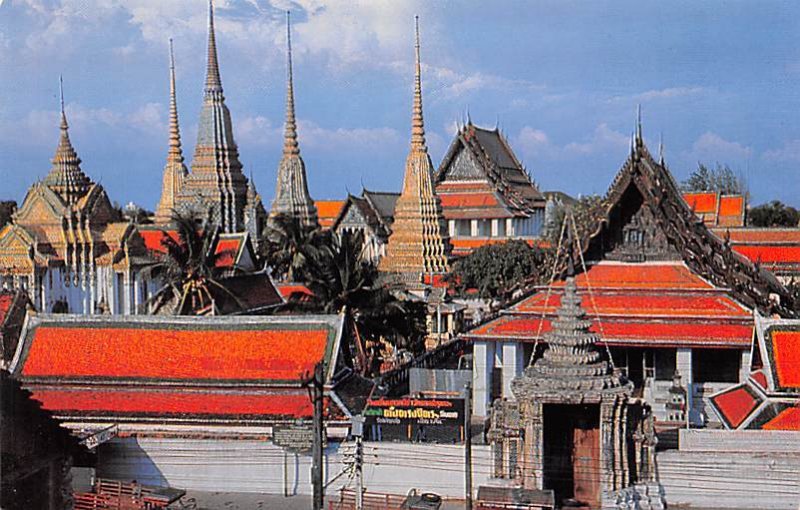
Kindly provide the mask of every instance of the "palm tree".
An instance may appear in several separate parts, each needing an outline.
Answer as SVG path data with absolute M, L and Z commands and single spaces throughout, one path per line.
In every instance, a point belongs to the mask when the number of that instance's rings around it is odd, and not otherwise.
M 345 313 L 347 325 L 354 340 L 350 353 L 356 367 L 366 376 L 375 372 L 380 361 L 380 342 L 384 339 L 397 346 L 419 349 L 424 335 L 424 303 L 399 300 L 383 282 L 377 268 L 363 254 L 363 234 L 345 232 L 340 235 L 332 235 L 307 267 L 308 285 L 325 313 Z
M 319 228 L 305 225 L 296 217 L 285 215 L 279 215 L 271 219 L 263 234 L 262 251 L 261 255 L 266 259 L 275 277 L 286 281 L 299 282 L 305 280 L 309 264 L 318 255 L 320 248 L 329 236 L 328 232 L 322 232 Z
M 190 315 L 200 313 L 210 308 L 213 314 L 215 295 L 230 298 L 242 308 L 240 300 L 226 288 L 223 282 L 223 273 L 230 269 L 221 267 L 217 262 L 230 254 L 224 252 L 214 253 L 215 243 L 219 229 L 209 220 L 201 221 L 196 216 L 175 214 L 172 219 L 176 227 L 177 238 L 167 235 L 161 241 L 166 253 L 147 268 L 150 278 L 162 282 L 162 286 L 145 304 L 155 314 L 165 311 L 178 315 Z

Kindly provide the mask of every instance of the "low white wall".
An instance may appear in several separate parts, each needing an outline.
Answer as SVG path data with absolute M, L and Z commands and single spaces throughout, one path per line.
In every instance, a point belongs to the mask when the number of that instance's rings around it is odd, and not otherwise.
M 117 438 L 99 447 L 97 477 L 138 481 L 142 483 L 205 491 L 254 492 L 269 494 L 311 494 L 311 456 L 289 454 L 285 459 L 283 450 L 266 441 L 238 440 L 146 438 Z M 390 443 L 365 443 L 364 448 L 364 484 L 369 492 L 404 494 L 411 488 L 432 491 L 449 498 L 464 498 L 464 445 L 449 445 Z M 490 446 L 474 445 L 473 450 L 473 489 L 487 483 L 491 467 Z M 330 480 L 344 469 L 343 454 L 353 446 L 330 443 L 325 453 L 326 480 Z M 327 488 L 327 497 L 335 497 L 342 486 L 353 486 L 354 480 L 345 474 Z
M 658 477 L 664 488 L 668 504 L 692 507 L 705 507 L 739 509 L 796 510 L 800 507 L 800 432 L 701 430 L 681 430 L 680 435 L 680 449 L 657 454 Z

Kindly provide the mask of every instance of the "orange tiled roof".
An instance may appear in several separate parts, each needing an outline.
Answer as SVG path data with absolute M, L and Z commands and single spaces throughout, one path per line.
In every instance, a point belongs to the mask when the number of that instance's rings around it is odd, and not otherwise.
M 800 228 L 743 228 L 739 229 L 714 229 L 714 233 L 723 238 L 727 235 L 731 243 L 756 244 L 764 243 L 767 244 L 782 244 L 786 243 L 793 244 L 800 244 Z
M 313 370 L 315 364 L 325 357 L 331 331 L 321 325 L 301 327 L 276 325 L 270 328 L 228 324 L 223 327 L 197 322 L 189 326 L 183 324 L 130 322 L 119 321 L 115 323 L 91 324 L 50 322 L 40 325 L 30 333 L 28 353 L 22 369 L 22 376 L 28 378 L 92 379 L 205 380 L 297 381 L 304 372 Z
M 337 218 L 346 201 L 342 200 L 319 200 L 314 202 L 317 209 L 320 225 L 324 228 L 329 228 Z
M 787 330 L 778 330 L 770 332 L 770 345 L 772 357 L 773 371 L 776 381 L 776 386 L 784 388 L 790 388 L 796 390 L 800 390 L 800 332 Z
M 492 193 L 451 193 L 440 195 L 441 204 L 443 208 L 469 208 L 496 207 L 499 203 L 496 196 Z
M 717 210 L 717 192 L 698 192 L 696 193 L 684 193 L 684 198 L 691 209 L 697 214 L 716 214 Z
M 740 227 L 744 226 L 744 216 L 746 204 L 744 196 L 740 195 L 724 195 L 714 192 L 699 192 L 695 193 L 683 193 L 684 199 L 697 216 L 710 226 Z
M 609 288 L 620 289 L 663 289 L 690 290 L 713 289 L 712 285 L 696 275 L 685 265 L 681 263 L 647 264 L 601 263 L 590 267 L 588 272 L 579 274 L 576 278 L 576 282 L 579 288 L 587 285 L 587 273 L 589 283 L 593 289 Z M 555 284 L 562 287 L 564 282 L 560 281 Z
M 453 248 L 453 256 L 466 256 L 476 249 L 485 246 L 500 244 L 507 242 L 512 239 L 498 238 L 455 238 L 451 237 L 450 242 Z M 549 248 L 550 242 L 541 239 L 523 239 L 532 247 Z
M 2 326 L 6 315 L 13 304 L 16 293 L 9 291 L 2 291 L 0 294 L 0 326 Z
M 732 249 L 754 262 L 758 262 L 766 265 L 774 263 L 779 264 L 800 264 L 800 244 L 791 246 L 771 245 L 756 245 L 734 244 Z
M 800 406 L 793 406 L 783 410 L 774 418 L 762 426 L 763 429 L 770 430 L 785 430 L 800 431 Z
M 721 196 L 719 204 L 719 216 L 730 216 L 737 217 L 742 215 L 745 209 L 745 201 L 743 196 L 739 195 L 727 195 L 725 196 Z
M 163 242 L 166 238 L 170 238 L 178 243 L 179 237 L 177 230 L 144 229 L 140 229 L 138 233 L 143 240 L 146 248 L 149 252 L 158 253 L 166 253 L 166 248 L 164 247 Z
M 215 249 L 215 253 L 218 257 L 215 262 L 215 267 L 233 267 L 237 262 L 238 256 L 244 244 L 244 236 L 240 236 L 242 237 L 221 239 L 217 243 Z

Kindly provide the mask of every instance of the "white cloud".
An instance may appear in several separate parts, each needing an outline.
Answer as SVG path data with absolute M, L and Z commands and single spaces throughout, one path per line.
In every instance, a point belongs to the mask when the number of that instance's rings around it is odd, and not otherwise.
M 147 103 L 128 116 L 129 123 L 132 127 L 146 133 L 155 133 L 159 134 L 167 130 L 166 124 L 162 119 L 162 113 L 163 105 L 159 103 Z
M 516 143 L 527 156 L 532 157 L 552 156 L 554 152 L 558 151 L 558 148 L 553 145 L 548 136 L 544 131 L 527 126 L 524 126 L 516 138 Z
M 719 135 L 709 131 L 700 136 L 693 144 L 691 150 L 686 154 L 687 158 L 693 161 L 733 163 L 734 162 L 748 159 L 752 154 L 752 148 L 733 141 L 726 140 Z
M 647 102 L 655 100 L 665 100 L 679 98 L 696 96 L 708 92 L 708 88 L 696 86 L 685 86 L 683 87 L 675 87 L 660 89 L 654 89 L 639 93 L 627 96 L 615 96 L 608 100 L 610 102 Z
M 593 133 L 586 141 L 580 142 L 571 142 L 564 147 L 564 151 L 568 153 L 583 154 L 592 154 L 605 151 L 623 149 L 630 145 L 630 138 L 622 133 L 612 129 L 605 123 L 601 123 L 595 129 Z
M 590 135 L 583 140 L 560 145 L 555 143 L 545 131 L 528 126 L 523 127 L 515 139 L 515 146 L 519 147 L 522 153 L 527 157 L 564 159 L 580 155 L 588 155 L 621 150 L 628 146 L 630 142 L 629 138 L 623 134 L 610 128 L 607 124 L 601 122 Z
M 781 148 L 768 150 L 761 155 L 764 160 L 775 162 L 800 162 L 800 139 L 786 141 L 785 143 Z

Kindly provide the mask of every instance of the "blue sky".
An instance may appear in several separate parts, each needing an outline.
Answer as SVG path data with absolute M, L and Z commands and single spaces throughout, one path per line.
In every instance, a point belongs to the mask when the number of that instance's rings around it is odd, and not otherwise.
M 285 9 L 292 10 L 296 99 L 301 149 L 314 198 L 338 198 L 362 188 L 399 191 L 410 132 L 414 13 L 421 16 L 424 108 L 431 156 L 437 166 L 459 122 L 469 114 L 476 125 L 499 125 L 541 188 L 572 193 L 603 193 L 626 156 L 637 104 L 642 104 L 645 138 L 654 152 L 663 133 L 667 163 L 678 179 L 684 179 L 699 161 L 727 163 L 747 180 L 754 204 L 776 198 L 800 207 L 800 2 L 690 1 L 522 1 L 218 0 L 216 22 L 222 79 L 245 172 L 252 174 L 266 204 L 271 201 L 280 152 L 285 95 Z M 185 154 L 190 161 L 203 87 L 207 12 L 205 0 L 0 0 L 0 198 L 22 199 L 29 184 L 47 174 L 58 137 L 58 75 L 63 73 L 71 136 L 87 174 L 104 185 L 113 200 L 154 207 L 160 192 L 161 174 L 167 150 L 168 37 L 175 39 L 179 107 Z

